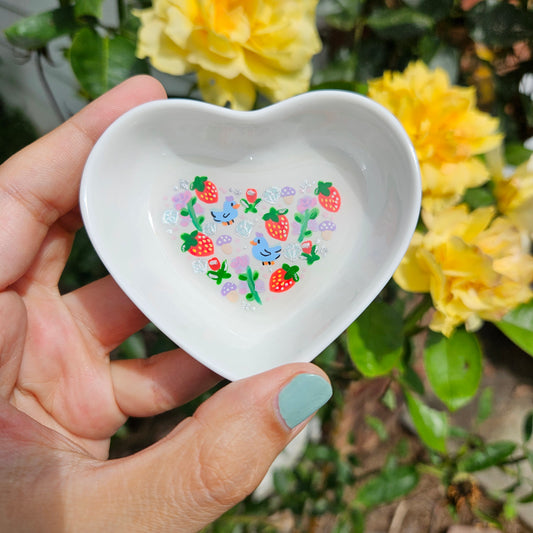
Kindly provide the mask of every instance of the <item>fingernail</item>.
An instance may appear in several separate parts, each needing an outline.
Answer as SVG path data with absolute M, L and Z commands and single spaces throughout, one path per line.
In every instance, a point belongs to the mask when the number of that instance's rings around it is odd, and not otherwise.
M 292 379 L 279 393 L 278 402 L 280 414 L 287 425 L 291 429 L 295 427 L 306 419 L 328 401 L 332 394 L 332 389 L 330 383 L 320 376 L 315 374 L 299 374 Z

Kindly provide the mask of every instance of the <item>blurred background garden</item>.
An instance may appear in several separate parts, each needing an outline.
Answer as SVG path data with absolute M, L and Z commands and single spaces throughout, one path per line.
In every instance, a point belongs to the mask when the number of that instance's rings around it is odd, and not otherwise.
M 421 167 L 423 195 L 420 221 L 408 251 L 394 277 L 373 304 L 316 361 L 331 377 L 335 396 L 279 460 L 258 491 L 206 530 L 216 532 L 406 532 L 533 531 L 533 257 L 530 250 L 533 222 L 533 2 L 529 0 L 160 0 L 0 0 L 1 25 L 0 50 L 0 160 L 5 158 L 65 120 L 91 100 L 131 75 L 150 72 L 163 82 L 170 97 L 189 98 L 245 110 L 263 107 L 308 90 L 336 89 L 364 94 L 388 108 L 404 126 L 414 145 Z M 182 419 L 190 415 L 205 396 L 181 408 L 151 419 L 130 419 L 112 439 L 111 458 L 132 454 L 162 437 Z M 106 274 L 85 233 L 80 231 L 61 281 L 65 293 Z M 152 324 L 126 341 L 111 357 L 144 358 L 174 346 Z

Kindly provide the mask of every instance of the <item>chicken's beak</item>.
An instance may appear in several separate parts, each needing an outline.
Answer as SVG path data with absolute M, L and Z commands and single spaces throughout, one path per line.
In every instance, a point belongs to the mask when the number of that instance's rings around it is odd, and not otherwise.
M 256 241 L 250 241 L 250 244 L 254 246 L 258 244 L 257 243 Z
M 233 207 L 236 209 L 238 209 L 240 206 L 240 204 L 235 204 Z

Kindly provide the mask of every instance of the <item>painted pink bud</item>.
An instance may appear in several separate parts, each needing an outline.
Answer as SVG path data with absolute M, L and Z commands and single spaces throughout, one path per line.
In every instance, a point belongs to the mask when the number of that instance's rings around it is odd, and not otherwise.
M 246 194 L 246 198 L 249 203 L 252 204 L 257 200 L 257 192 L 255 189 L 249 188 L 251 189 L 247 189 Z

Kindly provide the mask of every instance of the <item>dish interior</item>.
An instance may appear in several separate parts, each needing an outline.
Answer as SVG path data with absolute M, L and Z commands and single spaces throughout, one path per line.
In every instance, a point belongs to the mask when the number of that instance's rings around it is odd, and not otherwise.
M 308 361 L 317 355 L 370 303 L 391 276 L 410 239 L 418 210 L 417 171 L 413 156 L 393 121 L 366 104 L 349 106 L 341 99 L 332 98 L 326 105 L 281 105 L 255 113 L 232 113 L 216 108 L 167 102 L 147 103 L 150 112 L 133 112 L 110 128 L 93 152 L 86 168 L 91 184 L 83 189 L 87 230 L 107 268 L 132 299 L 162 331 L 192 355 L 229 379 L 244 377 L 290 361 Z M 192 206 L 202 231 L 214 242 L 215 252 L 209 257 L 197 257 L 183 250 L 183 235 L 196 230 L 191 218 L 182 214 Z M 266 231 L 262 216 L 271 208 L 285 211 L 291 228 L 285 241 L 273 240 Z M 298 280 L 287 292 L 273 293 L 269 288 L 269 278 L 284 264 L 298 265 Z M 246 257 L 251 271 L 259 274 L 257 299 L 246 299 L 246 284 L 230 266 L 239 257 Z M 273 265 L 263 264 L 253 256 L 253 241 L 258 232 L 267 238 L 270 247 L 281 246 L 280 256 Z M 323 208 L 315 192 L 318 181 L 331 182 L 340 194 L 341 206 L 334 214 Z M 197 176 L 205 176 L 218 188 L 218 201 L 210 205 L 198 199 L 189 186 Z M 220 211 L 228 198 L 239 204 L 237 218 L 229 225 L 217 224 L 211 211 Z M 295 217 L 306 208 L 318 208 L 318 218 L 308 221 L 311 234 L 303 238 Z M 232 277 L 217 283 L 206 263 L 214 256 L 227 267 Z M 310 239 L 319 258 L 309 264 L 307 258 L 295 252 Z M 257 191 L 257 213 L 245 212 L 247 191 Z M 236 282 L 238 297 L 228 298 L 221 293 L 225 281 Z M 334 222 L 335 230 L 327 236 L 317 228 L 325 220 Z M 220 235 L 231 236 L 231 248 L 216 247 Z M 293 199 L 275 195 L 287 187 L 296 191 Z

